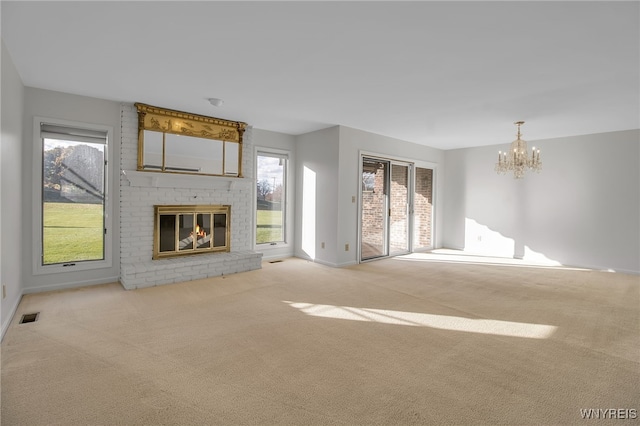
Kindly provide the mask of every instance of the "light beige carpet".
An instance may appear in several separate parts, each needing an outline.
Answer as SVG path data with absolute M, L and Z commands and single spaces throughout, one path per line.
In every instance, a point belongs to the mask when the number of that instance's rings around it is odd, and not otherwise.
M 427 261 L 398 257 L 337 270 L 298 259 L 263 265 L 264 269 L 225 277 L 126 292 L 117 284 L 25 296 L 2 344 L 2 425 L 177 425 L 294 424 L 298 425 L 509 424 L 637 424 L 639 420 L 583 420 L 580 410 L 623 409 L 618 414 L 640 409 L 640 277 L 603 272 Z M 38 322 L 17 325 L 22 314 L 40 311 Z

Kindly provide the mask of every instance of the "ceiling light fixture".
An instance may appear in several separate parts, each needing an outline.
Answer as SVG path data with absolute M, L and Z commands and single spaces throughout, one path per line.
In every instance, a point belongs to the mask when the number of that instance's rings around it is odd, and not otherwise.
M 208 98 L 208 100 L 213 106 L 218 107 L 222 106 L 224 102 L 222 99 L 214 98 Z
M 499 151 L 498 161 L 495 166 L 495 171 L 500 174 L 504 174 L 508 171 L 514 171 L 514 178 L 519 179 L 523 178 L 524 174 L 527 169 L 538 172 L 542 169 L 542 164 L 540 161 L 540 150 L 533 147 L 532 152 L 532 156 L 528 158 L 527 147 L 527 142 L 521 139 L 520 127 L 525 121 L 518 121 L 514 123 L 517 127 L 517 139 L 511 143 L 511 147 L 509 152 L 505 152 Z

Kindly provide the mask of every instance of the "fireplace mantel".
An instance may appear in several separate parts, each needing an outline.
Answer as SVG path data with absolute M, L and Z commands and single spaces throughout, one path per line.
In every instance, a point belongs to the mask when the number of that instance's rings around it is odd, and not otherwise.
M 132 187 L 174 188 L 197 189 L 202 189 L 223 188 L 230 191 L 236 188 L 250 188 L 254 179 L 245 178 L 196 175 L 181 175 L 144 171 L 122 170 L 122 174 Z

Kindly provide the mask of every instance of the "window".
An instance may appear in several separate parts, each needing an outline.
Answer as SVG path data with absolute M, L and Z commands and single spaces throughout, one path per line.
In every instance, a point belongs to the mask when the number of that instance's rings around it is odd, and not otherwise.
M 107 236 L 108 225 L 107 174 L 108 143 L 111 130 L 105 127 L 91 127 L 83 125 L 64 123 L 57 120 L 45 121 L 36 118 L 38 168 L 40 172 L 40 186 L 34 195 L 38 208 L 34 210 L 39 230 L 35 247 L 39 247 L 34 264 L 36 273 L 90 269 L 98 267 L 107 267 L 111 265 L 109 251 L 110 245 Z
M 256 204 L 256 243 L 275 245 L 286 242 L 285 222 L 286 218 L 286 197 L 287 163 L 288 158 L 287 154 L 258 151 L 257 156 L 257 180 L 256 193 L 257 197 Z

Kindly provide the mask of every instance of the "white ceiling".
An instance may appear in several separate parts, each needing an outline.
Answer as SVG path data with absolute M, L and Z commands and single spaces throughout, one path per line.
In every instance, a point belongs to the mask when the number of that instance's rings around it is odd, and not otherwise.
M 141 102 L 163 107 L 246 122 L 254 127 L 297 135 L 338 124 L 443 149 L 507 143 L 515 138 L 514 121 L 525 120 L 522 137 L 531 140 L 640 128 L 640 2 L 616 2 L 234 2 L 21 2 L 1 1 L 2 38 L 26 86 L 126 102 Z M 210 96 L 224 99 L 224 106 L 215 108 L 206 101 Z

